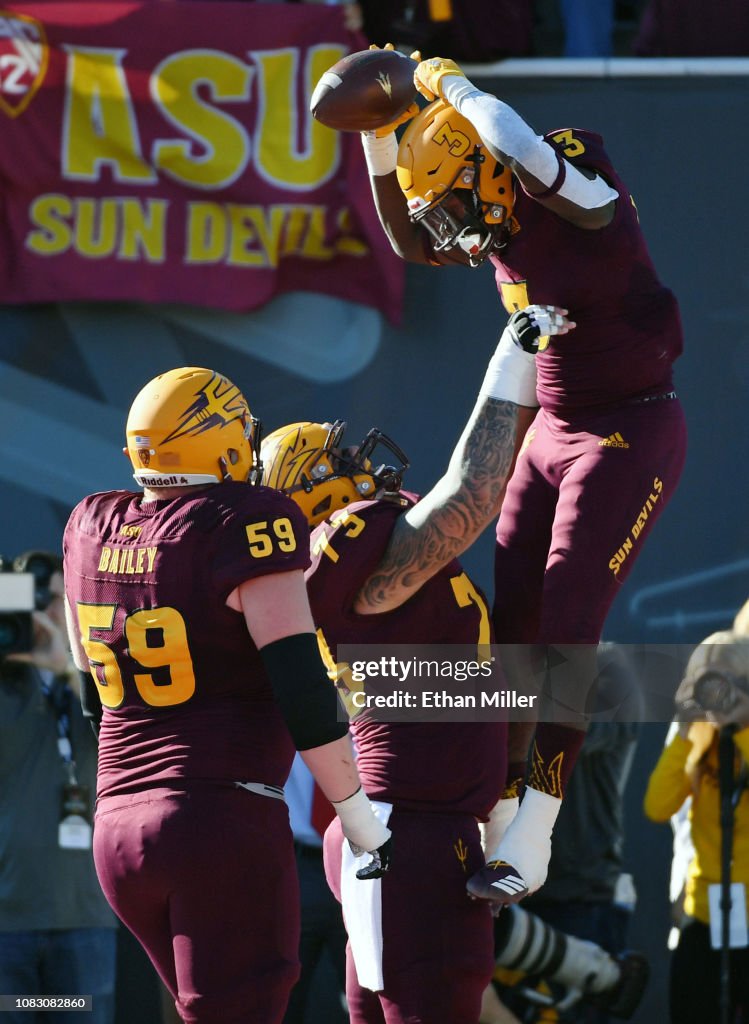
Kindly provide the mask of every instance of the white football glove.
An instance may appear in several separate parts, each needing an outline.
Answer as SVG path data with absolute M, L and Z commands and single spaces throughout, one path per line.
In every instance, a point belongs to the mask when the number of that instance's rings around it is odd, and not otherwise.
M 512 314 L 508 322 L 507 328 L 516 344 L 525 351 L 535 355 L 540 349 L 539 345 L 540 339 L 555 335 L 567 333 L 577 325 L 567 318 L 568 310 L 549 305 L 531 305 Z

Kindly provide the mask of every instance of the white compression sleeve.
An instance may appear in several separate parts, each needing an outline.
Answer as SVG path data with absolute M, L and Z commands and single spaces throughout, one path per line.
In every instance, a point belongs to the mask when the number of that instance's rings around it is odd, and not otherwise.
M 490 147 L 514 161 L 550 189 L 560 177 L 560 166 L 556 151 L 540 136 L 536 135 L 528 124 L 508 105 L 496 97 L 477 88 L 462 76 L 446 75 L 441 81 L 442 94 L 445 100 L 472 123 L 481 137 Z M 618 194 L 599 176 L 589 179 L 567 161 L 563 161 L 564 173 L 555 192 L 583 209 L 596 209 L 617 198 Z
M 536 395 L 536 371 L 535 356 L 526 352 L 513 342 L 509 329 L 505 328 L 496 349 L 489 362 L 479 394 L 493 399 L 510 401 L 518 405 L 535 408 L 539 405 Z

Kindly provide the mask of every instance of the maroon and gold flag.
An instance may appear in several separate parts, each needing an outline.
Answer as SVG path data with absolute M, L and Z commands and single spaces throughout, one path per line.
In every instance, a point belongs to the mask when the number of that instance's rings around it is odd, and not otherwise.
M 94 300 L 188 303 L 234 310 L 253 310 L 283 291 L 314 291 L 375 306 L 397 322 L 402 303 L 403 271 L 376 219 L 358 136 L 335 133 L 311 118 L 308 101 L 318 77 L 348 51 L 364 47 L 364 40 L 345 31 L 338 7 L 210 2 L 113 2 L 103 3 L 9 3 L 0 8 L 0 162 L 3 208 L 0 220 L 0 303 Z

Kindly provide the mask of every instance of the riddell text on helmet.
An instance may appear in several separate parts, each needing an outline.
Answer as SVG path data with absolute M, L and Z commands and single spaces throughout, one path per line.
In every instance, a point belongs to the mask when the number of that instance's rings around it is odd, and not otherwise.
M 163 476 L 152 474 L 143 474 L 143 479 L 147 480 L 148 487 L 180 486 L 184 486 L 189 484 L 187 477 L 180 475 L 175 475 Z

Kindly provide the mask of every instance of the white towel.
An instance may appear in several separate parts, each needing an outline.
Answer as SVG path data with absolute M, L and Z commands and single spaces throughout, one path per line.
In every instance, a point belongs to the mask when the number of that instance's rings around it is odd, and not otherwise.
M 383 940 L 382 935 L 382 880 L 358 880 L 355 872 L 367 863 L 368 854 L 355 857 L 347 840 L 343 838 L 341 869 L 341 898 L 343 913 L 359 984 L 363 987 L 376 992 L 384 988 L 382 961 Z M 371 805 L 378 820 L 387 825 L 393 804 L 372 800 Z

